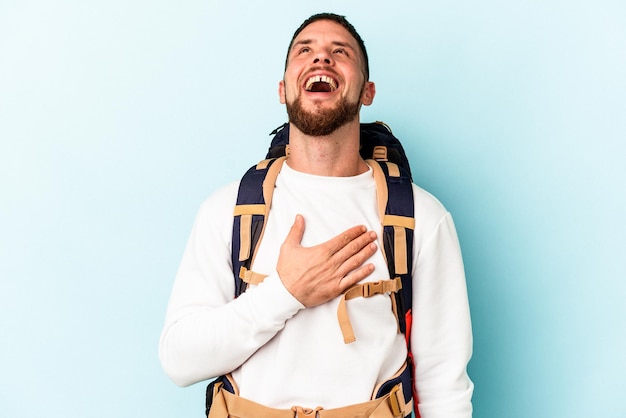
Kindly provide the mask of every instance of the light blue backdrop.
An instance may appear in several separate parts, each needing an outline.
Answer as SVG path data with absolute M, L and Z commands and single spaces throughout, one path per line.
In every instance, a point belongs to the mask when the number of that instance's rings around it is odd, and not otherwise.
M 364 111 L 363 120 L 385 120 L 404 141 L 419 184 L 439 197 L 454 215 L 464 251 L 475 336 L 475 354 L 469 369 L 475 384 L 475 416 L 481 418 L 626 418 L 626 302 L 625 188 L 626 168 L 626 6 L 622 0 L 438 1 L 316 1 L 314 6 L 291 2 L 99 0 L 1 0 L 0 5 L 0 415 L 4 417 L 202 417 L 204 384 L 179 389 L 165 377 L 158 364 L 157 345 L 170 288 L 197 208 L 204 197 L 264 155 L 270 131 L 286 119 L 276 93 L 289 37 L 300 22 L 314 12 L 330 10 L 346 14 L 365 38 L 378 91 L 374 105 Z

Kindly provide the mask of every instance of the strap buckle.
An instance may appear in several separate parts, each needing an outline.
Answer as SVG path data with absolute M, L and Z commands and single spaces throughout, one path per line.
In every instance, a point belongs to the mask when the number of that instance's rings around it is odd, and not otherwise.
M 367 298 L 379 294 L 391 293 L 395 293 L 402 289 L 401 277 L 397 277 L 391 280 L 382 280 L 375 282 L 369 282 L 361 284 L 361 297 Z
M 372 158 L 378 161 L 388 161 L 388 156 L 387 147 L 383 145 L 379 145 L 374 147 L 372 154 Z
M 384 293 L 383 285 L 383 281 L 378 281 L 376 282 L 369 282 L 364 284 L 362 288 L 362 297 L 367 298 L 371 296 L 379 294 Z
M 323 409 L 324 408 L 319 407 L 312 409 L 308 408 L 304 408 L 300 406 L 295 406 L 291 408 L 295 413 L 295 417 L 300 418 L 319 418 L 319 411 Z
M 399 418 L 404 417 L 406 406 L 402 389 L 402 382 L 392 388 L 388 398 L 391 411 L 394 416 Z

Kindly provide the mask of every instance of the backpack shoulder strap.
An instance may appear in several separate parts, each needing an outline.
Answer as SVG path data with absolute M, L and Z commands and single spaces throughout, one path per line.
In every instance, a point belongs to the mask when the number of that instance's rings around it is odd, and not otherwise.
M 408 346 L 410 341 L 412 294 L 413 235 L 415 227 L 413 190 L 410 175 L 404 170 L 394 163 L 382 161 L 368 160 L 368 164 L 372 167 L 376 184 L 379 215 L 382 225 L 382 246 L 391 279 L 401 278 L 401 290 L 395 293 L 395 303 L 394 310 L 397 316 L 399 329 L 405 336 Z
M 235 298 L 245 291 L 247 283 L 243 280 L 252 265 L 258 244 L 262 238 L 270 208 L 276 179 L 284 161 L 285 157 L 274 159 L 267 159 L 252 167 L 245 173 L 240 182 L 236 205 L 234 209 L 234 215 L 231 258 L 235 283 Z
M 410 386 L 414 402 L 417 404 L 418 398 L 414 382 L 413 369 L 414 362 L 411 344 L 412 310 L 412 278 L 413 240 L 415 225 L 414 200 L 411 175 L 393 163 L 368 160 L 373 169 L 377 187 L 377 196 L 379 212 L 383 230 L 383 253 L 386 259 L 391 279 L 399 277 L 402 284 L 400 291 L 394 294 L 395 298 L 394 310 L 398 321 L 399 331 L 404 334 L 407 347 L 407 362 L 410 373 Z M 416 411 L 416 417 L 421 416 Z

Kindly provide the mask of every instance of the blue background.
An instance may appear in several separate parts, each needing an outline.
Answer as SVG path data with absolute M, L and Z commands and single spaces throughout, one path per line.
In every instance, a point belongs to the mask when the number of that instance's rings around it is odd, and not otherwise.
M 475 418 L 626 417 L 626 302 L 625 188 L 626 170 L 626 4 L 619 0 L 441 1 L 318 1 L 313 5 L 291 2 L 99 0 L 0 0 L 0 415 L 7 417 L 201 417 L 203 410 L 203 383 L 182 390 L 169 381 L 158 364 L 157 345 L 172 282 L 198 206 L 211 191 L 235 178 L 264 155 L 271 130 L 287 118 L 276 94 L 289 38 L 300 22 L 314 12 L 330 10 L 347 15 L 366 41 L 378 94 L 361 119 L 386 121 L 405 145 L 418 183 L 438 197 L 454 215 L 464 252 L 476 343 L 470 372 L 475 384 Z

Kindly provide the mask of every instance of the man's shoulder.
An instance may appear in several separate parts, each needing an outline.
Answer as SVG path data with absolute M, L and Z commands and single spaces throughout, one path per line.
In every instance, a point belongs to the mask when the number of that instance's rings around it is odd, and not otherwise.
M 426 217 L 438 220 L 448 214 L 448 211 L 442 203 L 432 194 L 419 186 L 413 184 L 415 215 L 416 218 L 422 217 Z

